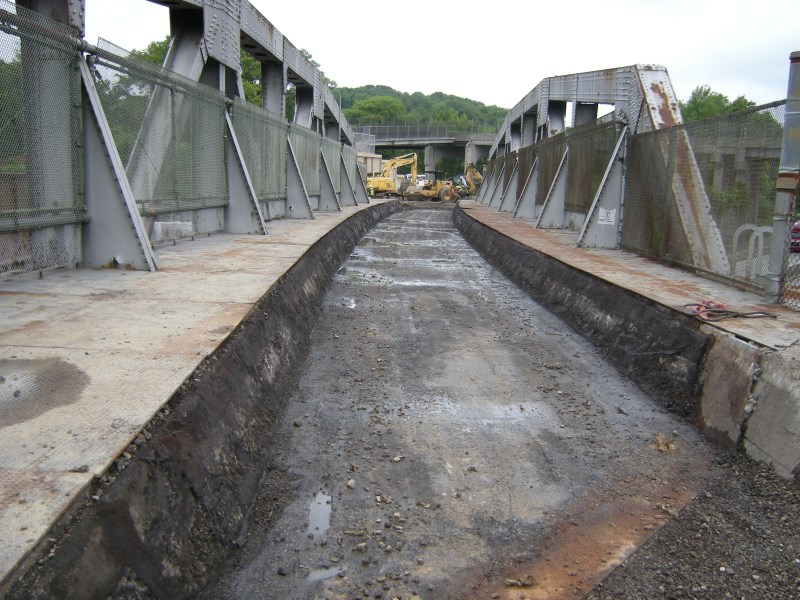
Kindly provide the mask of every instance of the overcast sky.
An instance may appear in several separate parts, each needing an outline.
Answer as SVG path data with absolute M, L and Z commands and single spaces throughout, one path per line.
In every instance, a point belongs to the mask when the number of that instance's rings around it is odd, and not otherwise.
M 800 50 L 800 0 L 727 1 L 693 0 L 606 0 L 599 2 L 568 0 L 564 4 L 527 0 L 438 0 L 390 2 L 343 0 L 268 1 L 250 0 L 296 47 L 308 49 L 328 76 L 341 86 L 354 87 L 367 84 L 384 84 L 405 92 L 444 92 L 507 108 L 512 106 L 545 77 L 643 63 L 666 65 L 678 97 L 685 101 L 696 86 L 706 84 L 732 98 L 743 95 L 759 104 L 786 97 L 790 52 Z M 126 49 L 143 48 L 150 42 L 168 34 L 168 9 L 144 0 L 86 0 L 86 37 L 91 43 L 102 37 Z

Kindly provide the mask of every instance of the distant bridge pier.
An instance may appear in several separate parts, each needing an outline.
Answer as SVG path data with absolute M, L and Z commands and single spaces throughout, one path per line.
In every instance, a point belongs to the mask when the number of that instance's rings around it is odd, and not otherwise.
M 435 169 L 438 162 L 444 158 L 461 158 L 463 155 L 463 149 L 457 146 L 447 145 L 436 145 L 430 144 L 425 146 L 424 151 L 424 155 L 425 167 L 427 171 L 431 171 Z
M 467 142 L 467 143 L 464 149 L 464 166 L 465 170 L 470 163 L 477 164 L 478 161 L 483 158 L 488 158 L 491 144 L 489 143 L 471 140 Z
M 426 169 L 432 170 L 438 161 L 446 157 L 463 158 L 464 170 L 471 163 L 476 163 L 482 158 L 487 158 L 491 147 L 491 143 L 479 140 L 468 140 L 464 146 L 458 145 L 454 145 L 430 144 L 425 147 L 425 161 Z
M 437 161 L 445 157 L 454 157 L 463 158 L 465 170 L 468 163 L 476 163 L 482 158 L 488 157 L 496 135 L 477 132 L 466 132 L 443 125 L 413 123 L 402 125 L 363 125 L 356 128 L 356 133 L 373 136 L 376 152 L 380 153 L 382 149 L 387 148 L 409 150 L 423 147 L 425 153 L 424 157 L 426 169 L 434 170 Z

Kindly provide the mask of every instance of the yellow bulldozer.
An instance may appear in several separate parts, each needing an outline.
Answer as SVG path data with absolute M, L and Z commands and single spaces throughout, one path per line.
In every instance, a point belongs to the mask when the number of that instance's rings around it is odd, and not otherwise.
M 448 180 L 435 179 L 435 180 L 426 179 L 422 184 L 409 186 L 403 194 L 404 198 L 411 200 L 424 200 L 454 202 L 460 198 L 460 195 L 452 181 Z

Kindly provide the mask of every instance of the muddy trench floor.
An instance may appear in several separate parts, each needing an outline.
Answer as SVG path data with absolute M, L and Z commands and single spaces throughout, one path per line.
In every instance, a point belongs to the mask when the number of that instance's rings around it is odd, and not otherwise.
M 207 598 L 341 599 L 370 598 L 428 599 L 653 598 L 795 598 L 800 594 L 800 515 L 797 489 L 765 468 L 721 452 L 703 440 L 690 424 L 669 414 L 621 376 L 587 342 L 489 266 L 457 233 L 448 210 L 414 210 L 395 214 L 368 233 L 335 276 L 313 335 L 298 387 L 282 419 L 244 546 L 205 594 Z

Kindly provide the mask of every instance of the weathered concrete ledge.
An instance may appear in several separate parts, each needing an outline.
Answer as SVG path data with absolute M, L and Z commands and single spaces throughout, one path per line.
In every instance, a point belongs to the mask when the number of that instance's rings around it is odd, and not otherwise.
M 86 497 L 52 527 L 45 541 L 18 570 L 6 593 L 8 598 L 191 597 L 203 589 L 216 568 L 238 547 L 246 531 L 249 510 L 255 500 L 270 450 L 269 437 L 295 379 L 329 280 L 363 235 L 379 221 L 400 209 L 398 201 L 377 204 L 354 214 L 322 237 L 273 285 L 214 354 L 210 355 L 148 424 L 123 456 L 96 481 Z
M 454 212 L 454 222 L 466 239 L 488 260 L 532 297 L 560 317 L 601 351 L 618 369 L 669 410 L 693 421 L 708 437 L 728 448 L 743 447 L 751 457 L 771 463 L 782 476 L 797 478 L 800 462 L 800 354 L 796 344 L 782 349 L 774 349 L 694 318 L 676 307 L 663 304 L 633 289 L 625 288 L 524 243 L 484 223 L 476 214 L 480 209 L 466 211 L 459 206 Z M 641 280 L 642 288 L 654 287 Z

